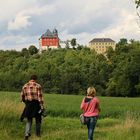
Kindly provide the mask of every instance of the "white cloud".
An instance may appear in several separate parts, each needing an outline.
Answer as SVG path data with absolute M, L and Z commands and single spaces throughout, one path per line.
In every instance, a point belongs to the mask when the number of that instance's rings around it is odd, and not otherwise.
M 135 13 L 131 13 L 127 11 L 123 10 L 120 16 L 121 17 L 120 20 L 109 27 L 105 28 L 102 32 L 95 34 L 97 37 L 109 37 L 113 38 L 118 41 L 119 39 L 125 37 L 123 38 L 134 39 L 140 39 L 140 29 L 137 24 L 136 20 L 137 18 Z
M 29 5 L 29 7 L 35 4 L 36 2 L 36 0 L 29 0 L 31 1 L 27 0 L 0 0 L 0 18 L 1 16 L 0 21 L 1 22 L 5 20 L 8 20 L 18 12 L 23 9 L 25 8 L 23 7 L 28 7 Z
M 133 38 L 136 39 L 140 39 L 140 28 L 138 28 L 137 22 L 136 11 L 135 6 L 133 0 L 116 0 L 118 1 L 110 0 L 78 0 L 74 1 L 68 0 L 46 0 L 48 1 L 40 0 L 5 0 L 0 2 L 1 7 L 0 12 L 0 36 L 1 40 L 0 45 L 0 49 L 5 48 L 5 49 L 9 48 L 10 49 L 17 48 L 18 50 L 25 46 L 26 48 L 30 44 L 34 44 L 38 47 L 38 39 L 41 34 L 45 32 L 47 28 L 51 29 L 56 27 L 58 30 L 60 39 L 65 40 L 73 38 L 77 39 L 78 43 L 83 44 L 88 44 L 89 41 L 96 37 L 109 37 L 117 41 L 121 38 L 125 37 L 129 39 Z
M 8 30 L 17 30 L 21 29 L 26 28 L 31 25 L 33 24 L 31 23 L 33 22 L 29 21 L 31 17 L 31 16 L 35 15 L 34 16 L 36 15 L 37 16 L 47 13 L 45 14 L 50 13 L 55 11 L 55 7 L 51 5 L 45 5 L 47 6 L 37 7 L 39 6 L 28 8 L 30 9 L 24 9 L 24 10 L 19 12 L 16 16 L 14 20 L 10 21 L 9 20 L 8 26 Z
M 26 27 L 31 25 L 31 22 L 29 22 L 30 16 L 25 16 L 21 14 L 18 14 L 15 19 L 14 21 L 10 21 L 8 24 L 8 30 L 18 30 L 22 28 L 26 28 Z
M 36 36 L 31 36 L 15 35 L 8 35 L 6 36 L 1 37 L 0 48 L 1 49 L 7 50 L 11 48 L 12 49 L 18 50 L 22 50 L 22 48 L 27 48 L 31 45 L 35 45 L 38 49 L 39 47 L 38 40 L 35 39 L 40 37 Z M 9 45 L 10 43 L 10 47 Z
M 63 31 L 61 36 L 63 39 L 68 38 L 77 38 L 77 41 L 82 44 L 87 45 L 88 45 L 89 41 L 90 41 L 94 38 L 99 37 L 99 38 L 104 37 L 111 38 L 115 40 L 115 41 L 119 41 L 120 38 L 127 38 L 128 40 L 133 39 L 139 40 L 140 38 L 140 28 L 138 26 L 136 21 L 137 17 L 135 12 L 130 13 L 132 12 L 125 10 L 121 10 L 119 14 L 118 20 L 117 18 L 114 23 L 113 23 L 109 26 L 108 26 L 99 32 L 91 33 L 86 32 L 82 32 L 78 34 L 68 34 L 68 32 L 66 29 L 64 32 Z

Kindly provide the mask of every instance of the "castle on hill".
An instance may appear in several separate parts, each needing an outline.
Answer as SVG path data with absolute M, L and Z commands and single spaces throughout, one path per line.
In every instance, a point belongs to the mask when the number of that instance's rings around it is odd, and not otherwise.
M 59 41 L 58 32 L 55 28 L 52 32 L 48 29 L 44 34 L 43 33 L 39 39 L 39 47 L 40 51 L 50 49 L 48 48 L 55 49 L 59 47 Z
M 39 39 L 39 48 L 40 52 L 44 50 L 46 50 L 50 48 L 52 49 L 56 49 L 60 47 L 59 46 L 63 44 L 64 45 L 66 46 L 66 43 L 70 43 L 71 42 L 61 41 L 58 36 L 58 32 L 55 28 L 52 32 L 48 29 L 44 34 L 43 33 Z M 88 47 L 91 49 L 93 49 L 99 54 L 105 54 L 108 48 L 111 47 L 115 50 L 116 45 L 115 41 L 109 38 L 96 38 L 92 39 L 89 43 Z

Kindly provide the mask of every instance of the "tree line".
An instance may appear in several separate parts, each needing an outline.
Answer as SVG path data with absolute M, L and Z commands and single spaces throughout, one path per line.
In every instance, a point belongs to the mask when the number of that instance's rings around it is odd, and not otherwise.
M 93 50 L 91 50 L 85 46 L 80 45 L 76 48 L 69 48 L 49 49 L 38 54 L 38 49 L 33 45 L 28 48 L 23 48 L 21 51 L 9 50 L 6 51 L 0 50 L 0 91 L 20 91 L 22 87 L 29 79 L 31 74 L 38 74 L 38 81 L 42 86 L 45 93 L 70 94 L 84 94 L 88 86 L 94 85 L 97 90 L 97 95 L 108 96 L 120 96 L 127 97 L 125 96 L 133 97 L 140 96 L 140 41 L 131 40 L 128 44 L 127 39 L 121 39 L 116 45 L 116 49 L 114 50 L 111 48 L 108 49 L 106 55 L 98 54 Z

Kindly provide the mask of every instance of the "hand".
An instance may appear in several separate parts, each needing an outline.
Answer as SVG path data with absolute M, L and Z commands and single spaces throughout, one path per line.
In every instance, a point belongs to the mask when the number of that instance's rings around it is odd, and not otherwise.
M 41 110 L 44 110 L 44 106 L 41 106 Z

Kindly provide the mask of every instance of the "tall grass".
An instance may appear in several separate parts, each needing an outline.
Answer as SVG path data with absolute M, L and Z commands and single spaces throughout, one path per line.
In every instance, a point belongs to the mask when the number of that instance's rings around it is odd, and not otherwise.
M 139 114 L 140 98 L 118 98 L 100 97 L 102 111 L 101 116 L 98 121 L 97 126 L 95 130 L 95 140 L 139 140 L 140 138 L 140 123 Z M 79 121 L 79 115 L 81 112 L 79 108 L 83 96 L 58 95 L 52 94 L 54 95 L 50 95 L 46 94 L 45 97 L 45 104 L 49 114 L 46 118 L 43 118 L 42 129 L 42 136 L 40 140 L 85 140 L 87 139 L 87 130 L 86 126 L 81 125 Z M 26 121 L 22 123 L 19 121 L 19 117 L 24 107 L 24 104 L 20 102 L 19 97 L 19 93 L 0 92 L 0 140 L 23 140 L 24 134 L 24 127 Z M 31 140 L 38 140 L 34 133 L 34 124 L 33 126 Z
M 123 98 L 117 97 L 119 98 L 111 97 L 99 97 L 101 106 L 101 111 L 100 118 L 110 117 L 115 118 L 123 118 L 127 115 L 126 114 L 128 111 L 132 113 L 136 116 L 140 116 L 140 108 L 139 110 L 140 102 L 140 98 Z M 67 95 L 57 95 L 53 94 L 51 95 L 47 95 L 46 94 L 45 99 L 49 114 L 52 116 L 72 117 L 80 116 L 78 115 L 81 113 L 80 108 L 80 104 L 83 98 L 83 96 Z
M 58 117 L 56 116 L 63 117 L 79 117 L 80 112 L 81 114 L 80 106 L 83 96 L 73 95 L 67 95 L 45 94 L 44 96 L 45 104 L 48 114 L 48 115 Z M 140 104 L 140 98 L 126 98 L 116 97 L 118 98 L 112 97 L 99 97 L 101 106 L 101 109 L 100 118 L 104 118 L 108 117 L 113 118 L 125 118 L 128 112 L 132 114 L 136 117 L 139 117 L 140 115 L 140 108 L 139 110 Z M 22 106 L 20 102 L 19 95 L 21 93 L 9 92 L 0 92 L 0 101 L 2 105 L 6 104 L 6 102 L 9 102 L 9 106 L 10 106 L 10 102 L 15 104 L 18 105 L 19 110 L 17 111 L 20 111 Z M 8 101 L 6 100 L 7 98 L 8 100 Z
M 127 140 L 125 139 L 130 140 L 139 140 L 140 138 L 140 119 L 133 119 L 133 116 L 128 115 L 124 120 L 120 120 L 119 124 L 117 121 L 116 125 L 114 121 L 113 120 L 113 125 L 108 125 L 111 127 L 106 127 L 108 128 L 101 126 L 103 128 L 99 128 L 96 130 L 100 133 L 98 134 L 106 133 L 105 137 L 100 138 L 99 136 L 99 140 Z

